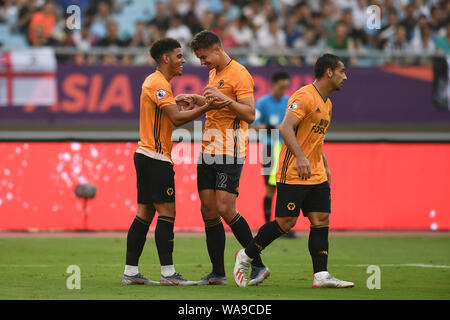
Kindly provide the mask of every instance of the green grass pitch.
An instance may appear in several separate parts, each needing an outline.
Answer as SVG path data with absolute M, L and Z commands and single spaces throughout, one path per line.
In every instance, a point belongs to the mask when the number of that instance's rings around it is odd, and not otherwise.
M 450 299 L 450 236 L 445 234 L 430 236 L 392 236 L 382 237 L 366 236 L 330 236 L 329 272 L 338 278 L 355 282 L 355 287 L 351 289 L 312 289 L 312 268 L 305 235 L 299 239 L 278 239 L 263 252 L 263 261 L 271 270 L 273 276 L 257 287 L 237 288 L 232 277 L 234 254 L 239 247 L 234 237 L 227 236 L 226 257 L 226 269 L 229 282 L 228 286 L 164 287 L 156 286 L 122 286 L 121 279 L 124 267 L 126 239 L 122 237 L 102 238 L 95 237 L 55 238 L 0 238 L 0 299 L 141 299 L 176 300 L 180 299 L 195 300 L 235 299 L 239 300 L 254 299 L 297 299 Z M 174 260 L 177 271 L 190 280 L 198 280 L 211 270 L 204 237 L 179 237 L 175 238 Z M 153 234 L 149 233 L 140 264 L 140 272 L 154 280 L 159 280 L 160 269 Z M 366 273 L 367 265 L 378 265 L 381 270 L 381 289 L 369 290 L 365 284 L 370 274 Z M 65 272 L 69 265 L 79 265 L 81 272 L 81 289 L 69 290 L 65 284 L 70 275 Z

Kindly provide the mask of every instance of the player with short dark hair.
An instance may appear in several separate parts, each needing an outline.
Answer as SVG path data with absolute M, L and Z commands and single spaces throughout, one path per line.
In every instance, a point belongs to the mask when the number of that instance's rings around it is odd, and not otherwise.
M 260 130 L 259 136 L 262 140 L 264 146 L 262 154 L 262 161 L 265 186 L 265 193 L 263 203 L 265 223 L 269 222 L 271 218 L 272 203 L 276 188 L 276 170 L 278 161 L 278 157 L 281 147 L 282 140 L 278 130 L 281 123 L 285 115 L 287 103 L 289 98 L 285 93 L 290 84 L 290 75 L 284 71 L 276 71 L 271 78 L 271 92 L 261 97 L 256 104 L 256 118 L 253 123 L 252 128 L 257 130 L 266 129 L 268 134 L 262 135 Z M 294 233 L 291 229 L 287 235 L 292 238 L 296 238 Z
M 157 63 L 157 69 L 144 80 L 142 87 L 140 105 L 140 140 L 134 155 L 134 162 L 136 170 L 137 182 L 138 212 L 128 231 L 127 240 L 126 263 L 122 283 L 126 285 L 137 284 L 186 285 L 197 284 L 192 281 L 188 281 L 175 271 L 172 257 L 174 242 L 175 200 L 175 192 L 173 162 L 171 158 L 173 125 L 178 126 L 193 120 L 212 109 L 211 105 L 206 104 L 201 107 L 192 110 L 193 105 L 182 105 L 188 111 L 180 111 L 173 96 L 170 81 L 173 77 L 181 75 L 185 61 L 180 43 L 174 39 L 167 38 L 156 41 L 152 46 L 150 50 L 151 55 Z M 158 218 L 155 230 L 155 240 L 161 266 L 160 282 L 153 281 L 146 278 L 139 273 L 138 264 L 146 239 L 149 227 L 157 210 Z
M 332 109 L 332 105 L 328 95 L 334 91 L 341 89 L 346 78 L 344 63 L 340 58 L 331 54 L 326 54 L 318 58 L 314 68 L 316 78 L 313 83 L 300 88 L 290 97 L 285 117 L 280 127 L 283 143 L 279 159 L 279 164 L 277 172 L 277 192 L 275 220 L 262 226 L 255 237 L 247 247 L 237 252 L 234 271 L 236 283 L 240 286 L 246 286 L 251 261 L 260 254 L 262 250 L 276 239 L 290 230 L 296 223 L 301 209 L 304 216 L 308 218 L 311 224 L 308 245 L 312 261 L 314 274 L 313 279 L 313 288 L 325 287 L 336 288 L 353 287 L 354 283 L 334 278 L 327 272 L 328 250 L 329 217 L 331 210 L 331 199 L 330 194 L 331 174 L 323 150 L 323 145 L 325 134 L 330 124 Z
M 244 218 L 236 209 L 236 200 L 239 193 L 239 181 L 245 159 L 248 142 L 248 125 L 254 121 L 255 115 L 255 106 L 253 93 L 254 85 L 253 79 L 245 67 L 229 57 L 223 49 L 220 38 L 213 32 L 205 30 L 196 34 L 192 40 L 190 46 L 203 66 L 207 66 L 210 71 L 208 84 L 201 95 L 194 94 L 177 96 L 178 99 L 201 105 L 208 101 L 215 106 L 224 108 L 207 112 L 203 137 L 202 149 L 197 168 L 197 183 L 201 205 L 201 211 L 205 226 L 206 239 L 208 252 L 212 263 L 212 272 L 199 281 L 199 285 L 221 285 L 228 284 L 224 265 L 225 233 L 222 218 L 229 225 L 236 238 L 243 247 L 247 246 L 253 238 L 249 225 Z M 252 284 L 258 284 L 268 277 L 270 273 L 268 268 L 264 266 L 259 256 L 256 255 L 252 265 L 254 278 Z

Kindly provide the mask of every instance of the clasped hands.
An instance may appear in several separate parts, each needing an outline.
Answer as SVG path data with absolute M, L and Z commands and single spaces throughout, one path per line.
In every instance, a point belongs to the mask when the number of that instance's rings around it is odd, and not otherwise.
M 232 103 L 232 99 L 231 99 L 220 91 L 217 87 L 211 86 L 206 86 L 203 91 L 203 96 L 197 96 L 205 98 L 203 105 L 206 104 L 208 109 L 220 109 L 228 106 Z M 196 95 L 192 94 L 180 94 L 175 97 L 176 104 L 182 107 L 182 111 L 192 110 L 197 103 L 201 105 L 203 101 L 197 101 Z

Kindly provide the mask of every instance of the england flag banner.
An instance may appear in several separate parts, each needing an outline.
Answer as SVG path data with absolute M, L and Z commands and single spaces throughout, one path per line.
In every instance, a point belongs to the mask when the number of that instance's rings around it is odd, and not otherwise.
M 0 51 L 0 107 L 24 106 L 49 107 L 56 103 L 57 96 L 57 78 L 56 74 L 57 68 L 57 64 L 54 52 L 51 48 L 42 48 L 6 51 Z

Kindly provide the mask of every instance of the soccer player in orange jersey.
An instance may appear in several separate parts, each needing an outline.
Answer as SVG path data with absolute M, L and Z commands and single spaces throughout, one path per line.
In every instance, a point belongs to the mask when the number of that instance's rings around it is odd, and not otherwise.
M 239 182 L 248 144 L 248 125 L 255 120 L 255 103 L 253 94 L 254 84 L 253 80 L 246 68 L 228 56 L 222 47 L 220 38 L 214 33 L 206 30 L 195 35 L 190 44 L 191 48 L 199 59 L 202 65 L 207 66 L 210 71 L 208 84 L 201 95 L 190 94 L 177 96 L 179 100 L 202 105 L 207 101 L 215 106 L 224 108 L 207 112 L 203 136 L 202 151 L 200 155 L 197 170 L 197 180 L 199 195 L 201 202 L 201 211 L 205 226 L 206 239 L 208 251 L 212 265 L 212 272 L 199 281 L 198 285 L 222 285 L 227 284 L 224 263 L 225 235 L 222 219 L 229 225 L 236 238 L 243 247 L 247 246 L 253 238 L 249 225 L 244 218 L 236 209 L 236 200 L 239 193 Z M 252 262 L 252 281 L 251 285 L 260 283 L 269 276 L 269 269 L 263 265 L 258 254 Z
M 197 282 L 188 281 L 175 271 L 172 255 L 173 251 L 175 211 L 175 192 L 173 163 L 171 158 L 173 125 L 178 126 L 193 120 L 212 109 L 211 105 L 206 104 L 196 109 L 188 103 L 182 103 L 184 111 L 180 111 L 173 96 L 170 81 L 173 77 L 181 75 L 185 61 L 180 43 L 174 39 L 167 38 L 156 41 L 152 46 L 150 52 L 157 65 L 157 70 L 147 77 L 143 83 L 140 104 L 140 140 L 134 156 L 137 180 L 138 212 L 128 232 L 127 239 L 126 265 L 122 281 L 124 285 L 139 284 L 185 285 L 193 285 Z M 158 218 L 155 230 L 155 240 L 161 266 L 160 282 L 149 280 L 140 274 L 138 268 L 138 262 L 144 246 L 148 230 L 156 211 L 158 211 Z
M 277 174 L 277 192 L 275 220 L 262 226 L 255 237 L 247 247 L 236 254 L 235 269 L 235 281 L 240 286 L 245 286 L 249 267 L 252 260 L 259 255 L 261 251 L 276 239 L 290 230 L 296 223 L 301 209 L 304 216 L 310 220 L 310 232 L 308 245 L 313 265 L 313 288 L 324 287 L 336 288 L 353 287 L 354 283 L 333 278 L 327 271 L 329 220 L 331 209 L 331 199 L 330 194 L 331 174 L 322 148 L 325 134 L 329 126 L 332 112 L 332 105 L 328 96 L 332 92 L 341 89 L 346 79 L 344 64 L 340 58 L 331 54 L 323 54 L 314 65 L 315 78 L 314 82 L 299 89 L 290 97 L 285 117 L 280 127 L 280 132 L 283 139 L 283 144 L 279 158 Z

